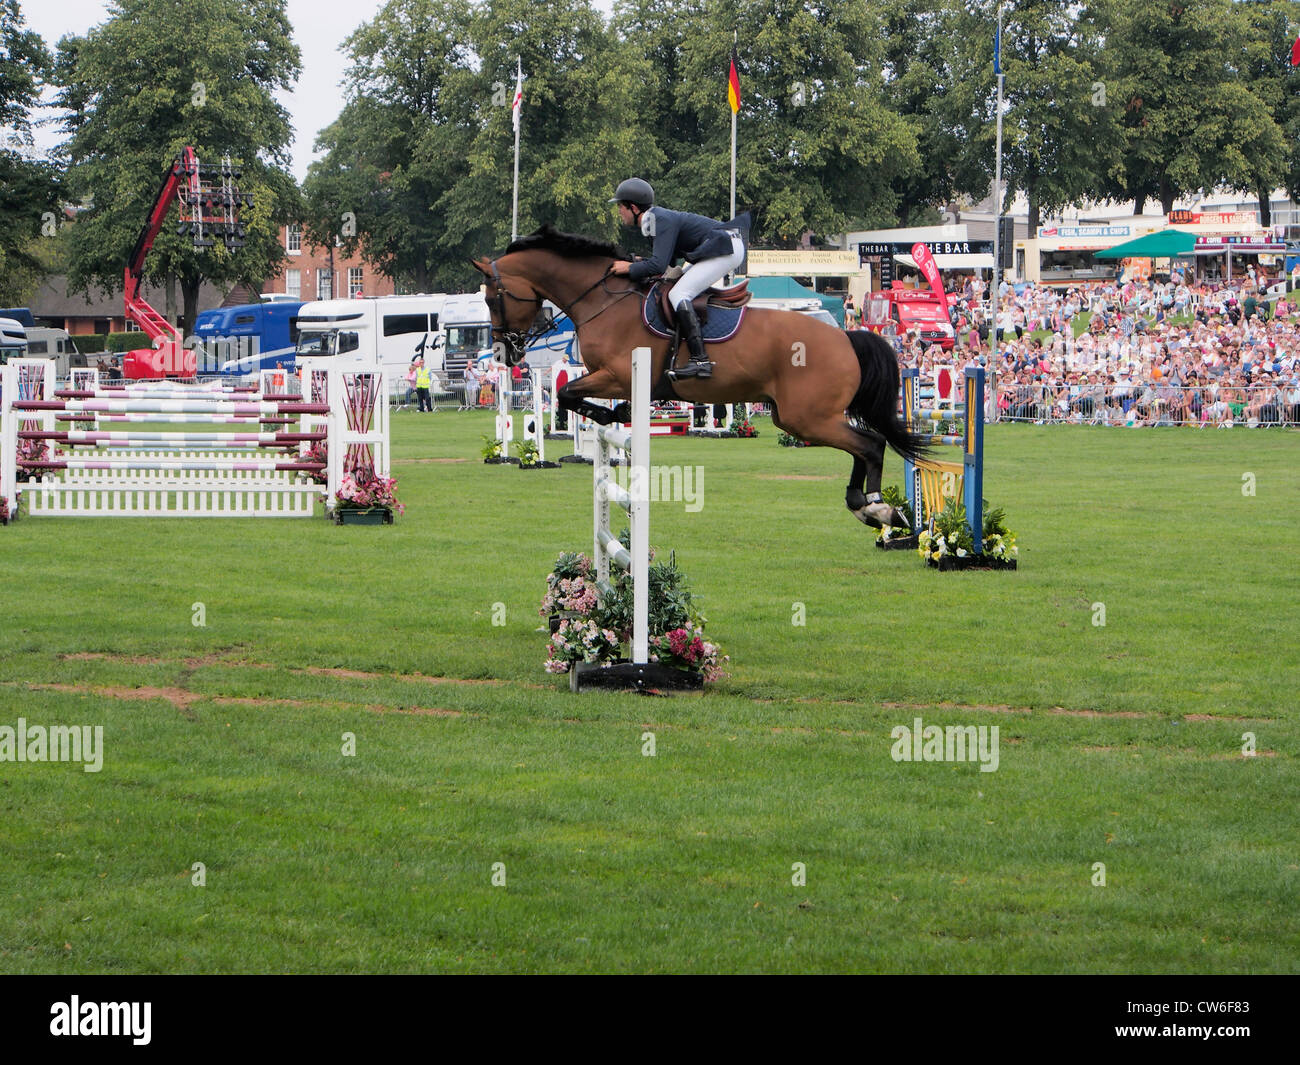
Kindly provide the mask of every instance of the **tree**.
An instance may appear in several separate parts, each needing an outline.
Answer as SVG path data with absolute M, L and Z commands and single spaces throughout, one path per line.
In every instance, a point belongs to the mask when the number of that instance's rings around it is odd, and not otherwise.
M 1250 78 L 1252 35 L 1247 9 L 1255 6 L 1224 0 L 1168 0 L 1155 4 L 1140 0 L 1108 0 L 1107 83 L 1121 87 L 1125 151 L 1115 190 L 1135 200 L 1139 213 L 1148 198 L 1157 198 L 1166 214 L 1178 198 L 1200 190 L 1220 187 L 1249 188 L 1282 180 L 1286 148 L 1281 130 Z
M 444 214 L 432 208 L 467 171 L 464 161 L 471 142 L 473 112 L 448 109 L 449 87 L 471 75 L 469 8 L 465 0 L 393 0 L 343 44 L 352 59 L 346 78 L 348 101 L 339 118 L 319 135 L 316 146 L 327 154 L 310 168 L 304 188 L 308 234 L 315 243 L 325 245 L 338 239 L 347 255 L 359 251 L 382 272 L 424 292 L 439 286 L 446 262 L 438 255 L 450 236 Z
M 291 41 L 284 0 L 206 0 L 204 4 L 182 5 L 166 0 L 115 0 L 109 19 L 84 36 L 60 41 L 58 65 L 59 103 L 69 111 L 64 147 L 69 191 L 88 205 L 77 222 L 70 285 L 85 292 L 93 284 L 108 292 L 120 290 L 123 270 L 168 167 L 186 144 L 194 146 L 203 164 L 217 164 L 225 155 L 242 166 L 241 189 L 254 195 L 254 207 L 241 213 L 246 232 L 244 248 L 232 254 L 219 246 L 200 253 L 171 226 L 164 226 L 147 261 L 146 274 L 153 281 L 180 280 L 186 325 L 194 325 L 201 280 L 260 283 L 284 258 L 278 227 L 298 214 L 298 189 L 287 169 L 290 128 L 287 114 L 272 93 L 292 86 L 300 69 L 299 49 Z
M 899 183 L 902 224 L 926 224 L 935 209 L 966 198 L 984 199 L 994 175 L 995 131 L 992 95 L 994 91 L 988 24 L 972 18 L 957 0 L 886 0 L 877 7 L 882 21 L 883 67 L 887 97 L 917 138 L 919 166 Z
M 1300 13 L 1292 0 L 1266 0 L 1244 6 L 1243 13 L 1249 27 L 1247 43 L 1242 70 L 1246 83 L 1268 109 L 1270 117 L 1282 133 L 1283 155 L 1279 160 L 1272 152 L 1247 155 L 1252 181 L 1242 186 L 1257 195 L 1261 213 L 1261 223 L 1266 227 L 1271 224 L 1270 200 L 1273 189 L 1283 184 L 1293 200 L 1300 200 L 1300 68 L 1293 67 L 1290 62 L 1292 44 L 1300 31 Z
M 326 234 L 344 209 L 356 212 L 355 247 L 389 276 L 422 289 L 458 287 L 476 280 L 469 258 L 503 246 L 510 236 L 513 165 L 513 134 L 510 105 L 520 61 L 525 74 L 521 138 L 519 229 L 525 233 L 544 221 L 567 229 L 613 236 L 616 218 L 605 202 L 618 178 L 657 158 L 641 112 L 650 63 L 616 40 L 587 0 L 567 0 L 543 6 L 521 0 L 492 0 L 476 8 L 464 0 L 393 0 L 345 43 L 350 56 L 347 106 L 317 142 L 328 154 L 311 169 L 305 188 L 311 216 Z
M 1042 214 L 1097 195 L 1107 176 L 1120 171 L 1122 148 L 1118 102 L 1101 66 L 1104 38 L 1098 6 L 1050 0 L 1019 0 L 1004 5 L 1001 56 L 1004 75 L 1003 176 L 1006 186 L 1003 209 L 1018 189 L 1028 197 L 1028 228 L 1035 233 Z M 991 132 L 996 122 L 996 86 L 992 68 L 992 52 L 997 22 L 996 3 L 971 9 L 962 33 L 991 88 L 984 120 Z
M 0 144 L 0 304 L 25 303 L 38 283 L 42 271 L 37 243 L 54 234 L 58 208 L 58 185 L 56 169 L 49 163 L 32 157 L 31 110 L 38 104 L 41 80 L 50 73 L 52 58 L 39 34 L 24 28 L 25 22 L 17 0 L 0 0 L 0 129 L 8 133 Z
M 730 112 L 726 100 L 726 80 L 734 30 L 737 40 L 743 104 L 738 118 L 737 204 L 755 212 L 753 240 L 791 247 L 808 230 L 824 234 L 840 232 L 854 224 L 885 225 L 895 221 L 902 205 L 898 187 L 919 169 L 916 132 L 888 106 L 884 96 L 882 28 L 871 4 L 806 4 L 800 0 L 713 0 L 674 10 L 671 21 L 649 0 L 631 0 L 616 10 L 615 27 L 642 53 L 657 63 L 653 129 L 666 163 L 662 175 L 646 169 L 642 176 L 660 179 L 664 200 L 701 213 L 724 216 L 728 208 L 730 156 Z

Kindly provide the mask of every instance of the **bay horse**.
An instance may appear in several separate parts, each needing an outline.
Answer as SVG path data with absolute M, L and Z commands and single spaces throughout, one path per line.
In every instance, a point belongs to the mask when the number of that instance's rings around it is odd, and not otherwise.
M 730 340 L 706 346 L 715 366 L 712 377 L 670 382 L 664 373 L 677 352 L 645 327 L 641 314 L 648 290 L 608 271 L 614 261 L 631 257 L 618 246 L 546 227 L 512 242 L 498 259 L 471 260 L 484 277 L 494 336 L 501 342 L 507 366 L 520 362 L 528 342 L 541 331 L 534 326 L 546 298 L 561 308 L 575 325 L 580 357 L 588 372 L 558 390 L 559 406 L 603 424 L 631 420 L 628 402 L 611 409 L 589 401 L 593 399 L 631 400 L 631 349 L 647 345 L 654 352 L 651 376 L 654 398 L 709 404 L 763 402 L 770 406 L 773 424 L 808 443 L 834 447 L 853 457 L 845 505 L 864 525 L 907 527 L 906 519 L 879 498 L 885 445 L 915 461 L 927 453 L 923 439 L 905 429 L 897 410 L 900 377 L 896 355 L 887 341 L 870 330 L 847 332 L 796 312 L 747 307 L 739 332 Z

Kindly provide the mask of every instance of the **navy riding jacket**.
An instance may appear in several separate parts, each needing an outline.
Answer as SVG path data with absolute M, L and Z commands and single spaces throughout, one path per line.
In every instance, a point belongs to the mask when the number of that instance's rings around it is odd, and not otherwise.
M 653 240 L 651 257 L 631 264 L 628 276 L 638 282 L 661 274 L 680 257 L 690 263 L 730 254 L 733 250 L 731 231 L 738 232 L 743 241 L 748 220 L 745 214 L 728 223 L 688 212 L 680 212 L 657 206 L 647 209 L 642 216 L 642 233 Z

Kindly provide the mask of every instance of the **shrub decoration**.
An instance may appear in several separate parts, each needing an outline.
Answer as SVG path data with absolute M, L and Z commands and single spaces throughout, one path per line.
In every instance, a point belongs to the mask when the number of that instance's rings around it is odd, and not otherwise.
M 577 663 L 606 664 L 624 660 L 624 645 L 631 642 L 633 622 L 633 589 L 630 573 L 613 570 L 607 587 L 597 586 L 594 562 L 584 553 L 562 552 L 547 579 L 547 590 L 538 613 L 553 620 L 545 669 L 552 674 L 566 673 Z M 719 647 L 704 637 L 705 619 L 694 606 L 685 576 L 670 556 L 669 562 L 655 562 L 653 553 L 649 573 L 649 661 L 698 673 L 708 682 L 723 676 L 722 664 L 728 660 Z M 627 531 L 619 537 L 627 546 Z
M 480 450 L 485 464 L 496 464 L 519 463 L 518 459 L 503 454 L 503 442 L 495 437 L 484 435 L 482 438 L 484 443 Z
M 804 447 L 808 446 L 806 442 L 799 438 L 782 430 L 778 434 L 778 445 L 785 447 Z
M 729 426 L 729 431 L 739 438 L 754 438 L 759 434 L 748 417 L 741 414 L 742 406 L 738 404 L 734 409 L 733 418 Z
M 983 558 L 975 557 L 974 544 L 967 523 L 967 514 L 963 503 L 952 497 L 945 497 L 943 509 L 931 519 L 930 526 L 919 533 L 917 551 L 928 564 L 940 568 L 961 568 L 944 566 L 945 561 L 955 559 L 968 566 L 983 563 L 993 564 L 994 568 L 1014 568 L 1018 552 L 1015 535 L 1006 527 L 1004 510 L 986 508 L 981 535 L 983 552 Z

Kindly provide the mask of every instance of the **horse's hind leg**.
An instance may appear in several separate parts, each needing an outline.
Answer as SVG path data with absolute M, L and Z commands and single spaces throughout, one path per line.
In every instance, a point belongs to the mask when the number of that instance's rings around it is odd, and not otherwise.
M 894 508 L 884 503 L 880 495 L 885 447 L 884 439 L 877 434 L 858 430 L 844 420 L 820 424 L 814 428 L 800 427 L 791 430 L 811 442 L 839 448 L 852 456 L 853 464 L 845 499 L 847 508 L 863 523 L 874 528 L 889 526 L 906 529 L 910 527 L 902 515 Z

